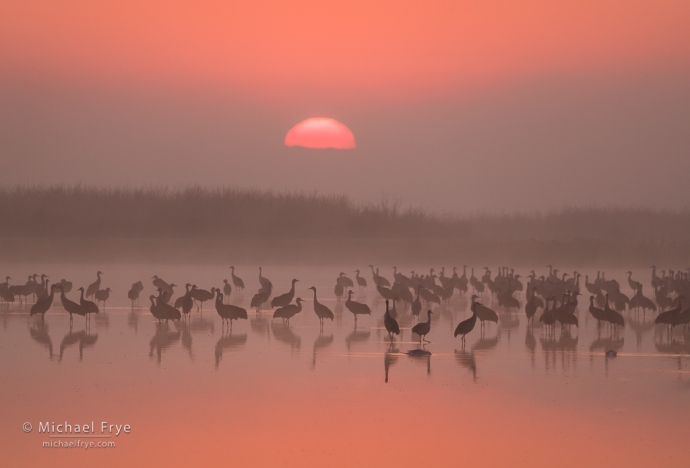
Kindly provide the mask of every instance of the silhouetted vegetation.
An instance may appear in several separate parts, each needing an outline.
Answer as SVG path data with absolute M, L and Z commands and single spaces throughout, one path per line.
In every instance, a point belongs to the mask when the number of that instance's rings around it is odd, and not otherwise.
M 554 262 L 565 264 L 648 265 L 655 262 L 685 265 L 690 258 L 690 213 L 643 209 L 595 208 L 570 208 L 546 213 L 460 216 L 439 216 L 417 209 L 403 209 L 399 203 L 357 204 L 342 196 L 232 189 L 209 189 L 194 187 L 177 190 L 149 188 L 135 189 L 54 186 L 0 189 L 0 257 L 5 261 L 42 261 L 46 259 L 84 261 L 225 261 L 230 259 L 248 262 L 366 262 L 373 261 L 459 264 L 468 263 L 530 265 Z

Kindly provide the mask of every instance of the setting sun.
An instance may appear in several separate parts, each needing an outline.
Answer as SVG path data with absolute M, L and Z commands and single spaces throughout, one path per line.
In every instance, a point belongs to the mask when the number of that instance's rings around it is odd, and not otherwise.
M 306 119 L 294 126 L 287 134 L 285 138 L 285 145 L 291 147 L 298 146 L 315 149 L 325 149 L 329 148 L 338 149 L 352 149 L 356 148 L 354 136 L 350 129 L 343 124 L 331 118 L 319 117 Z

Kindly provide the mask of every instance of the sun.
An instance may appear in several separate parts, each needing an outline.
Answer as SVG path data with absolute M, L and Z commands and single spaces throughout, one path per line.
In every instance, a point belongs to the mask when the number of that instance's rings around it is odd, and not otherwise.
M 286 146 L 291 147 L 297 146 L 314 149 L 325 149 L 329 148 L 338 149 L 352 149 L 356 148 L 355 138 L 352 132 L 348 127 L 334 119 L 323 117 L 313 117 L 305 120 L 297 124 L 286 134 L 284 142 Z

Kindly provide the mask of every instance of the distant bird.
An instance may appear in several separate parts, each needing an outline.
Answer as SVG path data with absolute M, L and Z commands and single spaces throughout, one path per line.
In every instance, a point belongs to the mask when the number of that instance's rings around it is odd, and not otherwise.
M 371 311 L 368 305 L 358 302 L 350 300 L 353 293 L 353 291 L 349 289 L 348 294 L 348 298 L 345 303 L 346 308 L 353 313 L 355 320 L 355 324 L 357 321 L 357 315 L 371 315 Z
M 100 290 L 101 280 L 101 275 L 104 274 L 100 271 L 97 271 L 97 280 L 88 286 L 88 287 L 85 294 L 87 298 L 90 297 L 94 296 L 96 292 Z
M 345 289 L 344 285 L 343 285 L 340 277 L 339 277 L 337 278 L 336 279 L 336 284 L 334 288 L 334 293 L 337 298 L 338 301 L 340 301 L 344 293 Z
M 66 294 L 67 293 L 71 292 L 71 291 L 73 287 L 73 283 L 64 279 L 62 279 L 59 284 Z
M 418 286 L 417 287 L 417 295 L 411 306 L 411 311 L 414 318 L 418 319 L 422 309 L 422 304 L 420 298 L 420 289 L 423 287 L 420 285 Z
M 160 278 L 156 275 L 155 275 L 151 278 L 153 279 L 152 283 L 156 289 L 160 289 L 165 292 L 170 293 L 172 293 L 170 286 L 167 282 Z
M 45 314 L 50 308 L 52 304 L 54 298 L 54 294 L 55 290 L 60 288 L 60 285 L 53 284 L 50 288 L 50 295 L 43 299 L 38 301 L 31 307 L 30 312 L 30 316 L 40 314 L 43 322 Z
M 373 280 L 376 285 L 380 285 L 384 287 L 390 287 L 390 283 L 387 279 L 383 277 L 378 274 L 378 267 L 375 272 L 374 269 L 373 265 L 369 265 L 372 271 Z
M 553 312 L 549 307 L 549 301 L 553 300 L 555 304 L 555 298 L 547 298 L 546 301 L 545 308 L 542 314 L 538 320 L 543 323 L 547 327 L 555 327 L 556 318 Z
M 422 286 L 419 290 L 420 295 L 423 300 L 430 304 L 431 303 L 439 304 L 440 306 L 441 301 L 439 296 L 435 294 L 426 288 Z
M 496 323 L 498 322 L 498 317 L 496 312 L 480 303 L 476 303 L 476 309 L 477 317 L 480 321 L 480 326 L 484 326 L 484 321 L 490 321 Z M 473 304 L 479 297 L 473 294 L 472 299 Z
M 232 266 L 230 267 L 231 271 L 231 275 L 233 283 L 234 287 L 235 286 L 236 290 L 243 290 L 245 287 L 243 280 L 239 277 L 235 275 L 235 268 L 236 267 Z
M 270 280 L 269 279 L 262 276 L 262 267 L 259 267 L 259 282 L 262 289 L 266 289 L 270 286 L 272 290 L 272 284 Z
M 175 301 L 174 306 L 175 308 L 180 309 L 181 307 L 183 315 L 187 317 L 193 308 L 194 304 L 193 299 L 191 295 L 191 284 L 188 283 L 185 285 L 186 291 L 185 295 L 181 296 Z
M 592 316 L 597 320 L 597 326 L 599 327 L 602 321 L 607 321 L 607 316 L 605 312 L 601 309 L 594 306 L 594 301 L 595 297 L 590 295 L 590 304 L 589 311 Z
M 227 279 L 224 279 L 223 282 L 224 284 L 223 289 L 223 293 L 224 297 L 228 297 L 230 296 L 232 291 L 232 287 L 229 283 Z
M 255 308 L 257 313 L 261 312 L 262 305 L 267 302 L 272 292 L 272 286 L 269 282 L 267 285 L 266 283 L 266 288 L 262 287 L 257 294 L 254 295 L 251 300 L 250 305 L 251 308 Z
M 420 344 L 423 342 L 421 341 L 430 342 L 425 339 L 426 335 L 430 332 L 431 324 L 431 319 L 432 311 L 428 309 L 428 320 L 425 322 L 421 322 L 417 324 L 412 328 L 412 332 L 417 334 L 420 338 Z
M 86 317 L 86 313 L 82 307 L 78 304 L 76 302 L 72 301 L 65 296 L 64 290 L 60 286 L 61 292 L 61 302 L 65 310 L 69 313 L 70 317 L 70 322 L 74 321 L 73 320 L 73 314 L 75 314 Z
M 631 298 L 630 303 L 630 308 L 642 308 L 645 314 L 647 309 L 655 311 L 657 310 L 657 307 L 652 300 L 644 296 L 642 292 L 642 285 L 640 284 L 636 291 L 635 295 Z
M 669 328 L 673 328 L 678 325 L 678 320 L 680 316 L 681 312 L 682 303 L 682 299 L 685 299 L 685 296 L 681 295 L 677 297 L 679 298 L 678 304 L 675 308 L 661 313 L 657 316 L 655 320 L 655 324 L 664 324 L 669 326 Z
M 537 299 L 534 293 L 537 289 L 536 287 L 532 287 L 530 292 L 529 297 L 525 305 L 525 311 L 528 321 L 533 320 L 533 318 L 536 313 L 538 306 Z
M 610 322 L 613 326 L 618 325 L 624 327 L 624 319 L 622 315 L 618 312 L 614 310 L 609 307 L 609 296 L 610 295 L 606 294 L 606 301 L 604 311 L 606 315 L 606 320 Z
M 289 327 L 289 320 L 295 315 L 302 311 L 302 299 L 299 297 L 295 299 L 296 305 L 291 304 L 278 308 L 274 313 L 273 318 L 281 318 L 285 320 Z
M 386 300 L 386 310 L 384 314 L 384 325 L 389 335 L 391 342 L 393 341 L 393 334 L 398 335 L 400 334 L 399 323 L 390 315 L 389 310 L 389 302 L 390 301 Z
M 181 320 L 181 312 L 169 304 L 164 300 L 165 295 L 165 291 L 159 287 L 158 291 L 159 295 L 156 299 L 156 303 L 164 320 L 168 321 L 169 320 Z
M 109 287 L 105 289 L 97 291 L 95 295 L 95 299 L 97 300 L 97 303 L 102 302 L 104 306 L 110 295 L 111 290 Z
M 131 301 L 132 309 L 134 306 L 135 301 L 138 301 L 139 297 L 140 291 L 132 287 L 128 292 L 127 296 L 129 297 L 127 298 Z
M 295 283 L 300 280 L 293 279 L 291 285 L 291 289 L 287 293 L 274 297 L 271 302 L 271 308 L 282 307 L 289 305 L 292 301 L 295 295 Z
M 156 298 L 153 294 L 149 298 L 151 302 L 150 310 L 153 316 L 157 319 L 160 324 L 162 322 L 161 321 L 166 319 L 165 315 L 162 308 L 156 303 Z
M 356 276 L 356 280 L 360 290 L 367 287 L 367 283 L 366 279 L 360 276 L 360 270 L 355 270 Z
M 474 299 L 471 306 L 472 316 L 469 318 L 459 323 L 456 328 L 454 333 L 454 337 L 457 337 L 458 335 L 462 335 L 462 342 L 464 346 L 466 339 L 466 335 L 474 329 L 477 319 L 476 305 L 478 304 Z
M 628 283 L 630 287 L 633 291 L 637 291 L 641 286 L 641 283 L 638 282 L 632 279 L 632 271 L 627 271 L 628 277 Z
M 171 299 L 174 294 L 174 289 L 177 285 L 173 283 L 172 282 L 169 286 L 169 290 L 161 289 L 161 291 L 162 291 L 160 295 L 159 300 L 168 305 Z
M 318 302 L 316 288 L 313 286 L 307 289 L 313 290 L 314 294 L 313 305 L 314 311 L 319 319 L 321 326 L 323 326 L 324 320 L 327 319 L 333 320 L 334 316 L 333 312 L 326 306 Z
M 131 289 L 138 291 L 140 293 L 144 290 L 144 286 L 141 280 L 137 282 L 132 284 Z
M 90 314 L 95 313 L 99 313 L 99 309 L 97 305 L 93 302 L 84 298 L 84 289 L 85 288 L 81 287 L 78 289 L 81 293 L 80 300 L 80 307 L 84 310 L 87 321 L 90 321 Z
M 232 320 L 247 319 L 247 312 L 244 308 L 230 304 L 223 304 L 224 297 L 219 288 L 216 293 L 217 294 L 215 303 L 217 311 L 223 322 L 227 321 L 232 328 Z
M 339 276 L 341 283 L 342 284 L 344 288 L 353 288 L 354 284 L 352 280 L 348 277 L 346 275 L 344 272 L 340 272 Z
M 203 311 L 203 302 L 213 299 L 215 295 L 207 290 L 197 288 L 194 284 L 191 289 L 190 294 L 193 300 L 198 301 L 197 308 L 198 310 Z
M 389 300 L 393 300 L 396 296 L 394 292 L 389 288 L 383 286 L 379 283 L 377 283 L 376 288 L 379 293 L 384 299 Z

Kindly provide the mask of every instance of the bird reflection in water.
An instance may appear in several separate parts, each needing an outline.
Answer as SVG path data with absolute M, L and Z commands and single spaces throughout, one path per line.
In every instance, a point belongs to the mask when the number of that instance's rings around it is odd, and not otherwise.
M 301 337 L 294 333 L 293 329 L 284 324 L 276 324 L 271 321 L 271 330 L 274 337 L 277 340 L 290 345 L 291 352 L 299 352 L 301 345 Z
M 392 340 L 388 349 L 384 354 L 385 383 L 388 383 L 389 379 L 389 368 L 393 365 L 398 361 L 400 353 L 399 349 L 394 346 L 394 342 Z
M 255 333 L 261 336 L 265 336 L 267 339 L 270 338 L 269 324 L 269 320 L 265 317 L 261 315 L 256 315 L 249 319 L 250 323 L 251 330 Z
M 319 335 L 314 342 L 313 347 L 313 353 L 312 370 L 314 370 L 316 365 L 317 351 L 329 347 L 333 343 L 334 339 L 333 333 L 328 336 L 323 336 L 323 331 L 322 329 Z
M 410 350 L 406 353 L 412 362 L 417 363 L 426 364 L 427 370 L 427 375 L 431 375 L 431 365 L 430 367 L 431 352 L 426 350 L 421 347 L 416 349 Z
M 176 328 L 181 334 L 181 341 L 183 348 L 187 350 L 191 360 L 194 361 L 194 354 L 192 348 L 192 341 L 193 341 L 191 333 L 190 326 L 187 322 L 182 320 L 179 320 L 174 322 Z
M 499 340 L 499 335 L 497 331 L 495 336 L 491 338 L 486 338 L 484 334 L 486 332 L 481 332 L 480 339 L 473 344 L 471 348 L 471 352 L 480 351 L 487 351 L 492 350 L 498 346 Z
M 624 339 L 615 335 L 607 337 L 599 337 L 592 342 L 589 347 L 590 353 L 590 367 L 593 365 L 594 353 L 600 351 L 606 353 L 609 351 L 618 351 L 624 347 Z M 605 375 L 608 376 L 608 364 L 609 359 L 607 355 L 605 362 Z
M 473 380 L 476 384 L 477 378 L 477 370 L 475 356 L 473 351 L 468 352 L 463 349 L 459 351 L 456 348 L 455 353 L 456 362 L 461 366 L 471 371 L 473 376 Z
M 352 343 L 362 343 L 367 342 L 370 338 L 371 332 L 371 328 L 361 329 L 358 330 L 356 326 L 355 328 L 351 333 L 347 335 L 345 339 L 348 351 L 350 351 Z
M 97 328 L 100 328 L 109 329 L 110 325 L 109 316 L 107 312 L 106 313 L 104 308 L 100 313 L 95 314 L 95 323 Z
M 209 318 L 205 318 L 201 316 L 193 317 L 189 322 L 189 330 L 192 332 L 204 332 L 208 331 L 213 333 L 215 325 L 213 320 Z
M 77 332 L 73 332 L 71 327 L 69 332 L 62 340 L 60 346 L 60 351 L 58 361 L 62 361 L 63 356 L 66 349 L 71 346 L 78 343 L 79 347 L 79 361 L 83 361 L 83 352 L 85 348 L 92 347 L 94 346 L 98 338 L 98 334 L 91 334 L 88 332 L 88 328 Z
M 627 325 L 635 332 L 636 338 L 638 352 L 642 346 L 643 336 L 652 331 L 656 326 L 653 320 L 643 321 L 638 321 L 631 315 L 628 320 Z
M 32 339 L 40 345 L 46 347 L 49 353 L 49 359 L 52 360 L 53 358 L 53 344 L 48 332 L 48 325 L 40 319 L 35 319 L 29 329 L 30 335 Z
M 569 328 L 563 328 L 558 338 L 554 333 L 549 333 L 540 337 L 540 341 L 545 360 L 545 367 L 547 371 L 556 369 L 557 363 L 557 358 L 560 352 L 562 370 L 566 370 L 571 368 L 571 366 L 576 367 L 577 361 L 577 346 L 579 337 L 572 337 L 571 332 Z M 549 364 L 549 359 L 552 362 Z
M 134 329 L 136 335 L 138 333 L 139 317 L 139 313 L 138 309 L 132 308 L 127 317 L 129 327 Z
M 525 347 L 530 357 L 531 362 L 533 370 L 535 367 L 535 354 L 537 342 L 534 336 L 533 331 L 533 327 L 528 325 L 526 328 Z
M 219 364 L 222 358 L 224 350 L 236 350 L 241 347 L 245 345 L 247 341 L 247 335 L 246 333 L 239 335 L 233 335 L 231 331 L 227 331 L 229 332 L 223 336 L 218 340 L 215 346 L 215 368 L 218 369 L 219 368 Z
M 180 331 L 170 332 L 169 328 L 164 324 L 156 324 L 156 332 L 149 343 L 150 351 L 148 356 L 152 358 L 154 349 L 156 350 L 158 364 L 161 363 L 162 354 L 165 349 L 170 347 L 171 345 L 180 340 L 181 335 Z

